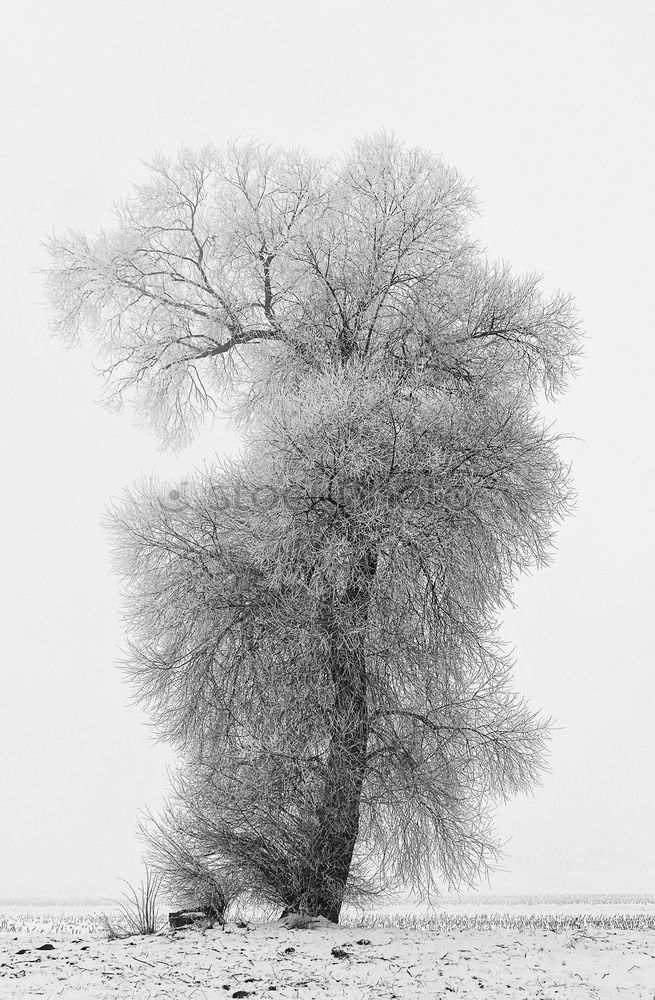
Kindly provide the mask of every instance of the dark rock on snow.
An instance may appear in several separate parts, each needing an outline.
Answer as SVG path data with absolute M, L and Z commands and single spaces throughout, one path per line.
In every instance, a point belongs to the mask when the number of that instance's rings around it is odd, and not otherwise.
M 216 921 L 223 926 L 224 922 L 223 915 L 212 907 L 208 906 L 189 909 L 184 909 L 169 913 L 169 924 L 171 928 L 180 928 L 189 926 L 193 926 L 200 923 L 205 924 L 208 922 L 211 927 Z
M 332 948 L 331 953 L 333 957 L 341 959 L 350 957 L 349 953 L 345 950 L 337 946 Z

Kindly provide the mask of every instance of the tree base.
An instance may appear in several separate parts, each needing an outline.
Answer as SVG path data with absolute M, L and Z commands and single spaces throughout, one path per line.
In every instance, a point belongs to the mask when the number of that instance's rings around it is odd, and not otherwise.
M 301 908 L 298 906 L 286 906 L 278 919 L 282 920 L 289 916 L 293 916 L 313 918 L 323 917 L 330 922 L 338 925 L 340 908 L 332 906 L 318 906 L 310 910 L 306 907 Z

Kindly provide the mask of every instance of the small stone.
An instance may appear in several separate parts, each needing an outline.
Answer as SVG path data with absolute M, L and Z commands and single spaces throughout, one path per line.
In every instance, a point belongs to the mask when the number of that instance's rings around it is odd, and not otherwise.
M 54 950 L 54 946 L 50 943 L 46 943 L 41 946 L 40 946 L 35 950 Z
M 331 953 L 333 957 L 341 959 L 350 957 L 349 953 L 345 950 L 336 946 L 332 948 Z
M 295 953 L 296 949 L 290 946 L 285 949 L 284 950 L 284 954 L 290 954 Z
M 370 939 L 363 938 L 356 941 L 357 945 L 370 945 L 371 943 Z

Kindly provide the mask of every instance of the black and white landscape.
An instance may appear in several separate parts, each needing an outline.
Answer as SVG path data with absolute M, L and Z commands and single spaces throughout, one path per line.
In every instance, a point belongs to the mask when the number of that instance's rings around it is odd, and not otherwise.
M 652 726 L 653 679 L 649 621 L 653 548 L 650 383 L 653 354 L 649 317 L 654 13 L 649 5 L 413 2 L 401 10 L 370 4 L 314 9 L 286 0 L 274 7 L 201 3 L 193 12 L 144 0 L 125 6 L 65 2 L 17 6 L 7 24 L 4 297 L 5 347 L 3 524 L 2 821 L 0 825 L 0 996 L 103 996 L 420 995 L 653 996 Z

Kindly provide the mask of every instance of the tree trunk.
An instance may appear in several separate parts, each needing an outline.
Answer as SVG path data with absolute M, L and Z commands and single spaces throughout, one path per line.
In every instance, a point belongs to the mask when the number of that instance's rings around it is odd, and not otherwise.
M 365 633 L 371 588 L 377 565 L 377 553 L 368 550 L 354 568 L 344 595 L 336 607 L 332 604 L 326 607 L 324 622 L 329 638 L 330 671 L 334 688 L 334 711 L 323 796 L 317 811 L 318 830 L 310 851 L 305 885 L 297 898 L 287 904 L 283 916 L 293 912 L 302 912 L 338 923 L 346 883 L 358 834 L 360 799 L 365 773 L 369 728 L 365 650 Z

